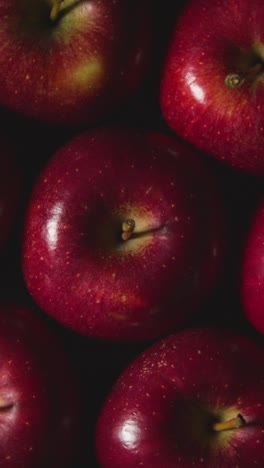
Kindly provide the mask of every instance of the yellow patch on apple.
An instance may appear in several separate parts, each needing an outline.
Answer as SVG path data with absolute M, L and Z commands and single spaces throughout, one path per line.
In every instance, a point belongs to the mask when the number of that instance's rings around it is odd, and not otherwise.
M 121 313 L 118 309 L 123 305 L 129 309 L 133 308 L 134 309 L 141 309 L 148 306 L 146 305 L 141 297 L 135 293 L 127 291 L 125 294 L 127 300 L 123 301 L 124 294 L 117 290 L 109 294 L 109 289 L 105 293 L 108 299 L 110 299 L 110 303 L 117 308 L 116 312 L 108 312 L 108 315 L 114 318 L 122 321 L 126 321 L 129 317 L 125 314 Z
M 100 83 L 104 72 L 102 64 L 98 59 L 93 58 L 80 64 L 73 69 L 71 73 L 71 79 L 75 85 L 77 85 L 83 88 L 91 88 Z

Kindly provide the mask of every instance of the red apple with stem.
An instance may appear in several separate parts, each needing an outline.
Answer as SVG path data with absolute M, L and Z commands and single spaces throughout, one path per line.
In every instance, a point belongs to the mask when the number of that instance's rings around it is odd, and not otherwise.
M 225 227 L 223 210 L 215 179 L 198 157 L 180 143 L 165 135 L 132 130 L 101 129 L 84 133 L 71 141 L 58 152 L 45 169 L 35 186 L 25 224 L 23 255 L 23 270 L 28 289 L 39 306 L 58 321 L 80 333 L 98 338 L 114 340 L 145 340 L 166 333 L 189 318 L 204 300 L 214 285 L 222 262 Z
M 86 124 L 105 117 L 120 106 L 123 101 L 134 93 L 144 79 L 148 67 L 151 47 L 154 12 L 151 0 L 63 0 L 0 0 L 0 104 L 28 116 L 54 123 L 68 125 Z
M 125 371 L 114 386 L 99 416 L 96 433 L 96 447 L 101 468 L 131 468 L 143 466 L 147 468 L 189 468 L 193 467 L 220 468 L 235 468 L 264 467 L 264 349 L 246 338 L 233 335 L 231 332 L 213 329 L 189 329 L 160 341 L 140 355 Z
M 15 149 L 7 139 L 2 134 L 0 137 L 0 247 L 6 239 L 10 231 L 10 228 L 13 221 L 18 200 L 20 189 L 21 180 L 20 177 L 20 172 L 17 165 L 15 157 Z
M 241 292 L 244 309 L 247 317 L 257 330 L 263 334 L 264 334 L 264 197 L 262 199 L 255 215 L 253 221 L 246 243 L 243 262 L 242 275 Z
M 60 343 L 53 334 L 45 323 L 31 311 L 17 307 L 1 306 L 0 315 L 0 353 L 1 357 L 0 374 L 0 417 L 1 423 L 0 466 L 16 468 L 24 467 L 31 468 L 49 468 L 70 467 L 76 459 L 78 443 L 81 429 L 77 385 L 74 380 L 74 376 Z
M 263 29 L 264 15 L 264 4 L 262 0 L 240 0 L 236 1 L 226 0 L 192 0 L 188 2 L 175 27 L 164 68 L 161 89 L 161 105 L 164 117 L 174 131 L 189 142 L 211 155 L 232 166 L 257 175 L 264 175 L 264 158 L 263 154 L 264 138 L 264 33 Z

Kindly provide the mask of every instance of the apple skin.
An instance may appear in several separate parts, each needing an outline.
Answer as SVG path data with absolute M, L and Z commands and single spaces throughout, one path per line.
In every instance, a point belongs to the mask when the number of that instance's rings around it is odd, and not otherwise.
M 230 74 L 239 72 L 247 63 L 250 53 L 254 57 L 253 47 L 258 49 L 258 59 L 263 65 L 264 43 L 264 32 L 262 27 L 264 20 L 264 5 L 262 0 L 239 0 L 235 2 L 228 0 L 193 0 L 188 2 L 177 22 L 171 41 L 164 67 L 161 88 L 161 106 L 164 117 L 171 128 L 180 136 L 203 151 L 236 168 L 255 175 L 264 175 L 264 159 L 263 155 L 264 137 L 264 116 L 263 112 L 264 98 L 263 73 L 260 81 L 250 86 L 246 83 L 235 89 L 228 87 L 225 83 L 225 78 Z
M 96 431 L 96 449 L 101 468 L 143 467 L 148 468 L 187 468 L 191 467 L 222 468 L 233 468 L 264 467 L 264 349 L 253 342 L 226 331 L 213 329 L 189 329 L 169 337 L 155 344 L 143 353 L 128 367 L 115 384 L 102 409 L 98 419 Z M 241 428 L 219 432 L 210 431 L 211 425 L 217 421 L 225 421 L 237 416 L 240 412 L 246 423 Z
M 73 379 L 75 375 L 69 365 L 60 343 L 51 332 L 46 323 L 29 310 L 14 306 L 2 306 L 0 308 L 0 353 L 1 357 L 0 376 L 0 417 L 1 423 L 0 466 L 16 468 L 24 467 L 31 468 L 51 468 L 70 467 L 75 459 L 81 428 L 81 421 L 78 397 L 77 383 Z
M 223 259 L 225 228 L 224 211 L 213 174 L 208 171 L 201 159 L 180 143 L 163 134 L 113 128 L 93 130 L 80 135 L 61 148 L 42 173 L 34 189 L 26 218 L 23 248 L 23 266 L 24 276 L 28 289 L 39 306 L 58 321 L 82 334 L 109 340 L 147 340 L 166 333 L 188 319 L 205 299 L 215 284 Z M 134 218 L 136 225 L 134 236 L 124 242 L 121 238 L 121 225 L 124 220 Z
M 0 137 L 0 249 L 7 237 L 8 237 L 18 203 L 18 201 L 21 185 L 21 174 L 16 161 L 16 150 L 6 138 L 2 134 Z
M 92 123 L 114 111 L 137 90 L 145 77 L 149 63 L 153 31 L 153 6 L 151 0 L 90 0 L 80 1 L 64 0 L 58 20 L 53 23 L 49 18 L 54 0 L 49 1 L 19 0 L 0 0 L 0 103 L 5 106 L 24 115 L 52 123 L 66 125 L 76 125 Z
M 253 219 L 252 225 L 246 242 L 242 268 L 241 293 L 242 301 L 245 312 L 248 319 L 251 323 L 260 333 L 264 334 L 264 198 L 262 198 Z

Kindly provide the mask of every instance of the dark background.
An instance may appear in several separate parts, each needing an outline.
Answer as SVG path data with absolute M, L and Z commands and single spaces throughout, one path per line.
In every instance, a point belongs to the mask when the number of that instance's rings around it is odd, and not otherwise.
M 22 176 L 22 189 L 19 207 L 13 229 L 1 255 L 0 270 L 0 292 L 2 301 L 27 306 L 43 316 L 63 341 L 73 365 L 80 375 L 82 390 L 84 425 L 82 444 L 79 458 L 73 468 L 97 467 L 93 446 L 94 429 L 97 414 L 112 385 L 125 367 L 136 355 L 147 347 L 150 343 L 143 343 L 135 345 L 101 343 L 79 336 L 57 324 L 43 314 L 36 306 L 26 290 L 21 271 L 21 240 L 25 210 L 35 180 L 43 167 L 56 149 L 79 131 L 60 129 L 37 123 L 12 114 L 7 111 L 1 111 L 2 128 L 18 146 L 19 160 Z M 245 319 L 241 305 L 239 292 L 240 266 L 244 243 L 254 211 L 263 190 L 263 181 L 234 171 L 209 158 L 205 155 L 201 155 L 215 173 L 223 192 L 229 225 L 229 235 L 225 267 L 217 288 L 204 306 L 186 326 L 215 325 L 228 328 L 247 335 L 264 343 L 263 339 L 253 329 Z M 160 0 L 150 13 L 155 16 L 155 36 L 152 63 L 148 76 L 137 96 L 112 118 L 99 124 L 116 124 L 170 132 L 161 115 L 159 105 L 159 91 L 160 73 L 171 31 L 177 16 L 184 2 L 173 2 Z

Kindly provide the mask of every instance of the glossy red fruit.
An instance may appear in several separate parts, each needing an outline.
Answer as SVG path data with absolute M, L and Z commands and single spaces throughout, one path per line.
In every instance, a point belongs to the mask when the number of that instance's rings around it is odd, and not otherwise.
M 0 311 L 0 437 L 0 465 L 4 467 L 21 468 L 59 468 L 70 467 L 76 458 L 80 434 L 80 420 L 78 394 L 71 370 L 59 342 L 55 338 L 45 323 L 32 312 L 16 307 L 9 307 L 1 306 Z
M 226 0 L 192 0 L 188 2 L 175 27 L 164 69 L 161 90 L 161 105 L 164 117 L 175 132 L 192 144 L 232 166 L 257 175 L 264 175 L 264 158 L 263 154 L 264 138 L 264 115 L 263 111 L 264 99 L 264 33 L 263 29 L 264 15 L 264 4 L 262 0 L 240 0 L 236 1 Z
M 255 466 L 259 468 L 264 467 L 264 349 L 249 340 L 222 330 L 194 329 L 184 331 L 155 344 L 134 361 L 118 380 L 103 407 L 97 423 L 96 444 L 99 463 L 101 468 L 131 468 L 143 466 L 147 468 L 227 468 L 235 467 L 246 468 Z
M 2 136 L 0 138 L 0 247 L 7 238 L 14 218 L 15 212 L 17 206 L 21 182 L 20 172 L 15 159 L 15 150 L 8 140 Z
M 84 0 L 80 1 L 60 0 L 43 1 L 25 0 L 0 0 L 0 104 L 25 115 L 57 124 L 72 125 L 87 124 L 106 117 L 110 112 L 116 111 L 123 101 L 133 94 L 145 77 L 150 58 L 153 23 L 153 6 L 151 0 Z
M 48 165 L 37 183 L 33 193 L 26 221 L 23 252 L 23 266 L 25 279 L 29 290 L 40 307 L 57 320 L 76 331 L 91 336 L 115 340 L 134 340 L 149 339 L 167 332 L 180 324 L 193 314 L 215 284 L 223 256 L 224 228 L 223 212 L 214 178 L 199 158 L 183 145 L 164 135 L 126 130 L 102 129 L 85 133 L 70 142 L 58 152 Z
M 249 320 L 258 331 L 264 334 L 264 199 L 262 199 L 255 215 L 253 221 L 248 237 L 245 248 L 242 275 L 241 291 L 243 304 L 246 315 Z

